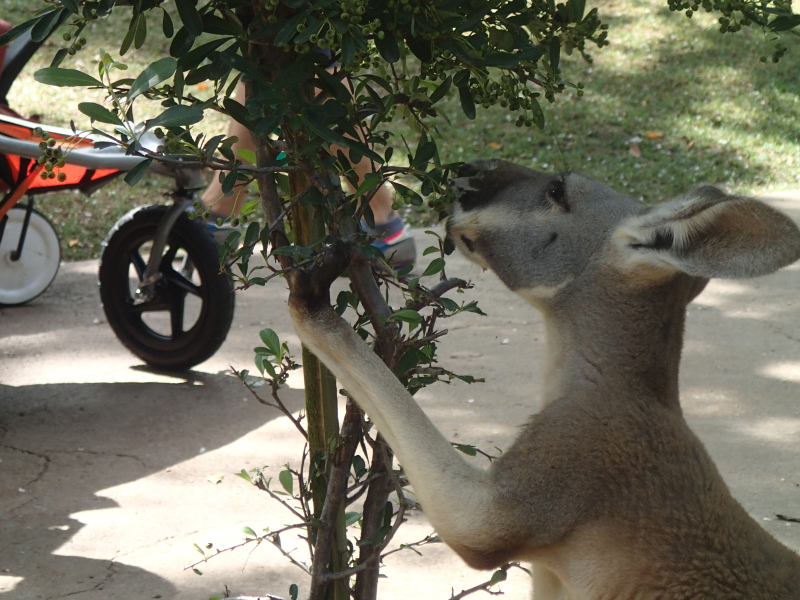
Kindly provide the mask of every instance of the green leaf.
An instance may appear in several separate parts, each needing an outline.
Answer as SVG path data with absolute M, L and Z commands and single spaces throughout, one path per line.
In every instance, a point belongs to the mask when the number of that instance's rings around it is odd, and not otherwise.
M 445 265 L 445 260 L 440 257 L 436 258 L 430 263 L 421 276 L 423 277 L 433 275 L 442 271 Z
M 530 110 L 532 119 L 534 123 L 539 129 L 543 129 L 545 124 L 545 117 L 541 107 L 536 98 L 530 98 L 531 102 Z
M 420 144 L 414 157 L 413 162 L 413 167 L 420 170 L 424 170 L 428 162 L 436 156 L 437 152 L 437 146 L 435 142 L 431 140 Z
M 774 32 L 785 31 L 792 29 L 800 24 L 800 14 L 795 14 L 791 15 L 785 15 L 777 17 L 768 23 L 768 28 Z
M 196 37 L 190 34 L 186 27 L 181 27 L 174 36 L 170 45 L 169 53 L 171 56 L 180 58 L 188 53 L 191 49 Z
M 128 99 L 131 100 L 144 92 L 149 90 L 170 78 L 175 72 L 178 64 L 177 60 L 171 57 L 164 57 L 148 65 L 135 79 L 128 92 Z
M 134 47 L 139 50 L 144 44 L 147 34 L 146 17 L 145 13 L 140 13 L 136 21 L 136 24 L 134 38 Z
M 505 570 L 501 569 L 495 571 L 492 576 L 489 583 L 490 586 L 494 585 L 498 583 L 507 579 L 507 574 Z
M 181 21 L 183 25 L 191 36 L 196 38 L 203 33 L 203 20 L 196 6 L 196 0 L 175 0 L 175 4 Z
M 254 530 L 248 526 L 243 526 L 242 529 L 243 533 L 253 538 L 258 538 L 258 536 Z
M 104 123 L 118 125 L 122 125 L 122 121 L 116 114 L 99 104 L 91 102 L 83 102 L 78 104 L 78 110 L 92 119 Z
M 59 8 L 43 15 L 39 18 L 37 23 L 31 28 L 31 41 L 39 43 L 47 39 L 53 30 L 58 24 L 62 18 L 67 12 L 67 10 L 63 8 Z
M 430 101 L 433 105 L 446 96 L 450 89 L 453 81 L 452 76 L 448 76 L 433 92 L 430 97 Z
M 256 155 L 254 151 L 248 148 L 241 148 L 236 151 L 237 156 L 243 160 L 252 164 L 256 164 Z
M 249 473 L 244 469 L 243 468 L 240 472 L 235 474 L 237 476 L 252 484 L 254 482 L 253 481 Z
M 375 45 L 383 59 L 388 62 L 391 63 L 397 62 L 400 58 L 400 49 L 395 36 L 390 32 L 384 32 L 385 34 L 383 40 L 376 36 L 374 40 Z
M 162 20 L 162 30 L 165 37 L 170 38 L 174 35 L 174 28 L 171 17 L 168 12 L 169 11 L 164 10 Z
M 130 24 L 120 46 L 120 55 L 124 55 L 130 48 L 133 43 L 136 32 L 136 27 L 138 20 L 135 15 L 131 20 Z
M 124 179 L 127 184 L 132 187 L 137 184 L 148 170 L 153 160 L 149 158 L 143 160 L 139 163 L 125 175 Z
M 279 475 L 279 481 L 284 489 L 289 495 L 293 495 L 293 477 L 291 472 L 287 470 L 282 470 Z
M 476 118 L 476 109 L 473 97 L 470 89 L 468 85 L 463 85 L 458 87 L 459 93 L 459 98 L 462 110 L 468 119 L 473 120 Z
M 355 512 L 346 512 L 345 515 L 345 526 L 348 527 L 353 524 L 360 520 L 362 517 L 361 513 Z
M 168 108 L 158 116 L 153 119 L 146 121 L 147 130 L 158 126 L 169 127 L 185 126 L 200 122 L 203 118 L 203 110 L 198 106 L 175 105 Z
M 245 233 L 244 240 L 244 244 L 247 246 L 251 246 L 258 240 L 260 232 L 260 224 L 257 222 L 251 222 L 248 226 Z
M 260 331 L 259 335 L 266 348 L 274 355 L 280 354 L 280 340 L 276 333 L 272 330 L 267 328 Z
M 377 187 L 383 180 L 383 178 L 380 173 L 372 172 L 364 174 L 364 179 L 354 194 L 354 197 L 357 198 L 369 191 Z
M 48 67 L 37 70 L 34 74 L 34 79 L 39 83 L 61 87 L 92 87 L 96 86 L 103 87 L 102 82 L 90 75 L 81 71 L 73 69 L 64 69 L 56 67 Z
M 561 43 L 559 37 L 553 37 L 551 40 L 549 49 L 550 59 L 550 64 L 553 71 L 555 72 L 558 68 L 560 60 L 560 55 Z
M 298 586 L 295 584 L 291 584 L 289 590 L 290 600 L 297 600 L 299 592 Z
M 465 454 L 471 456 L 477 456 L 477 450 L 474 446 L 463 444 L 454 444 L 455 448 Z
M 277 378 L 277 374 L 274 367 L 270 361 L 269 357 L 264 354 L 255 354 L 254 361 L 256 366 L 262 374 L 263 377 L 265 371 L 270 378 L 275 379 Z
M 72 13 L 76 15 L 79 14 L 79 9 L 76 0 L 60 0 L 63 7 L 64 7 Z
M 297 14 L 286 22 L 276 35 L 274 40 L 274 44 L 279 47 L 283 46 L 290 42 L 294 36 L 298 33 L 297 26 L 305 21 L 307 14 L 305 10 Z
M 422 322 L 422 317 L 417 311 L 410 309 L 403 309 L 395 312 L 390 315 L 389 319 L 405 322 L 409 324 L 410 329 L 413 329 L 419 326 Z
M 355 41 L 352 35 L 347 34 L 342 37 L 342 63 L 345 65 L 350 65 L 354 61 L 355 53 Z

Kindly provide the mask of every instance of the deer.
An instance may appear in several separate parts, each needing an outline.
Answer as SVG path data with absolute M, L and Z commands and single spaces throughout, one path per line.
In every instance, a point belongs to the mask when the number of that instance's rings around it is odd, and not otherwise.
M 531 564 L 534 600 L 800 600 L 800 556 L 769 535 L 733 497 L 700 439 L 689 429 L 679 402 L 678 376 L 687 306 L 713 278 L 748 278 L 767 274 L 800 259 L 800 231 L 789 217 L 756 199 L 731 195 L 709 185 L 662 204 L 646 205 L 577 172 L 544 173 L 495 158 L 464 163 L 452 181 L 454 202 L 445 228 L 460 252 L 477 265 L 494 272 L 507 287 L 543 313 L 547 352 L 540 410 L 525 423 L 512 446 L 486 469 L 470 463 L 441 433 L 377 355 L 330 306 L 329 286 L 347 262 L 346 256 L 309 271 L 289 273 L 289 308 L 299 339 L 325 363 L 382 434 L 403 468 L 423 511 L 442 540 L 474 569 L 491 569 L 515 560 Z

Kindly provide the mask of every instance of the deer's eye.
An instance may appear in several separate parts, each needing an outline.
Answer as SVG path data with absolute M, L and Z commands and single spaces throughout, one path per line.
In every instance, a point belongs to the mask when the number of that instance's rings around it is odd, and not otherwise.
M 569 211 L 569 207 L 566 201 L 564 185 L 563 181 L 559 179 L 552 182 L 548 185 L 546 195 L 548 200 L 566 212 Z

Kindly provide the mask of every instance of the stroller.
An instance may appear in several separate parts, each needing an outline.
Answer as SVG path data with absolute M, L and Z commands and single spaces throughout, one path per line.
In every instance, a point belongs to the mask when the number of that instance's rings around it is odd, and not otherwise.
M 187 212 L 203 183 L 199 168 L 173 163 L 154 163 L 148 171 L 173 178 L 172 205 L 157 205 L 131 210 L 114 225 L 104 242 L 99 272 L 100 296 L 108 323 L 123 344 L 152 368 L 167 370 L 188 369 L 212 356 L 225 340 L 233 317 L 235 301 L 231 277 L 219 271 L 219 247 L 203 223 L 188 218 Z M 54 279 L 60 264 L 59 238 L 51 222 L 34 207 L 35 196 L 63 190 L 76 189 L 89 194 L 144 161 L 143 156 L 127 155 L 118 147 L 92 135 L 75 135 L 72 131 L 25 120 L 8 107 L 6 98 L 10 85 L 42 42 L 33 42 L 27 32 L 6 47 L 0 57 L 0 235 L 0 306 L 20 305 L 40 295 Z M 40 129 L 58 142 L 67 140 L 71 150 L 64 156 L 65 164 L 54 169 L 58 177 L 48 176 L 38 158 L 42 155 Z M 139 140 L 144 147 L 157 148 L 156 138 Z

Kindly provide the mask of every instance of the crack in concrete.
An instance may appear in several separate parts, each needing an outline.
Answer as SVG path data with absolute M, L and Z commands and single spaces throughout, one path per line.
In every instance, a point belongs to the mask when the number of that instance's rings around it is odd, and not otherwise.
M 77 450 L 62 450 L 52 451 L 53 454 L 84 454 L 96 456 L 106 456 L 130 459 L 138 463 L 145 468 L 149 468 L 146 462 L 138 456 L 120 453 L 119 453 L 79 449 Z
M 47 600 L 56 600 L 59 598 L 65 598 L 89 592 L 103 590 L 106 585 L 112 580 L 114 576 L 118 574 L 118 571 L 116 567 L 116 563 L 113 560 L 107 564 L 105 576 L 98 582 L 92 586 L 85 589 L 78 590 L 61 595 L 48 598 Z
M 791 341 L 800 343 L 800 338 L 788 333 L 777 324 L 771 323 L 770 322 L 769 327 L 772 332 Z
M 40 459 L 44 462 L 38 474 L 32 479 L 23 484 L 21 487 L 27 487 L 39 481 L 47 472 L 52 461 L 50 456 L 22 448 L 17 447 L 6 444 L 0 444 L 0 448 L 4 448 L 9 450 L 36 457 Z
M 114 555 L 113 560 L 116 561 L 132 555 L 143 550 L 147 550 L 155 547 L 160 543 L 181 538 L 185 538 L 193 535 L 197 535 L 202 532 L 199 530 L 195 530 L 195 531 L 177 534 L 164 537 L 147 543 L 118 554 Z

